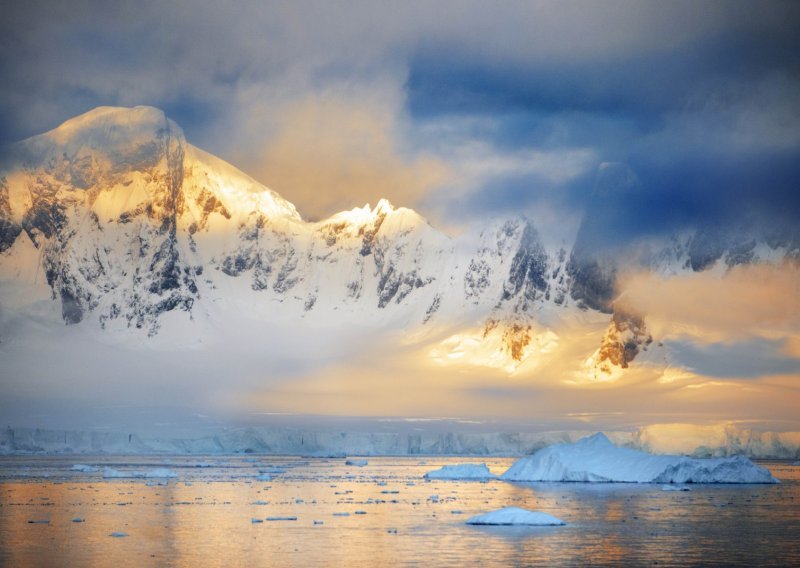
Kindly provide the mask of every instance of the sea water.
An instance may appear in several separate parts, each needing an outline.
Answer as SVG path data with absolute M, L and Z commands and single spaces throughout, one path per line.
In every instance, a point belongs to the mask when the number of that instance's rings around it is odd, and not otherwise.
M 365 466 L 346 465 L 344 458 L 241 456 L 0 457 L 0 566 L 32 566 L 374 566 L 693 565 L 800 566 L 800 466 L 776 462 L 763 463 L 782 483 L 775 485 L 692 485 L 690 491 L 665 491 L 661 485 L 551 483 L 511 483 L 500 481 L 425 481 L 423 475 L 446 464 L 486 462 L 493 474 L 502 473 L 514 460 L 509 458 L 369 457 Z M 468 517 L 507 506 L 547 512 L 569 523 L 562 527 L 477 527 L 464 524 Z M 141 476 L 155 469 L 168 469 L 178 477 L 130 479 L 102 477 L 105 468 Z M 97 472 L 72 471 L 73 464 L 97 466 Z

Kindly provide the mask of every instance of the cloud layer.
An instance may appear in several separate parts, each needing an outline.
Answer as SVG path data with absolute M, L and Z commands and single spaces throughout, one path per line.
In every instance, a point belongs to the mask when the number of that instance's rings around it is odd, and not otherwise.
M 75 0 L 57 3 L 35 0 L 6 7 L 0 28 L 0 138 L 5 142 L 36 134 L 95 106 L 148 104 L 160 107 L 185 128 L 190 141 L 242 167 L 315 218 L 386 196 L 402 205 L 414 206 L 441 224 L 459 223 L 493 212 L 548 210 L 566 216 L 585 207 L 601 162 L 626 162 L 641 178 L 644 195 L 626 209 L 627 217 L 647 220 L 614 229 L 635 234 L 756 215 L 764 225 L 777 217 L 787 224 L 799 217 L 800 69 L 798 65 L 800 9 L 792 2 L 604 2 L 404 3 L 347 2 L 346 7 L 326 2 L 237 2 L 234 7 L 212 2 L 130 3 Z M 553 164 L 571 164 L 574 175 L 552 177 Z M 537 161 L 543 156 L 552 162 L 543 172 Z M 574 170 L 576 152 L 585 156 Z

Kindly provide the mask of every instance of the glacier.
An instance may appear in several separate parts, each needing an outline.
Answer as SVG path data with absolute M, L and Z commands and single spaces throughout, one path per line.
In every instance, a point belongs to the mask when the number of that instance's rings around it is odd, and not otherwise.
M 533 455 L 517 460 L 500 478 L 504 480 L 512 481 L 659 483 L 779 483 L 766 468 L 759 466 L 742 456 L 727 458 L 694 458 L 672 455 L 654 455 L 638 450 L 616 446 L 601 432 L 569 444 L 557 444 L 540 450 Z
M 202 436 L 182 438 L 154 437 L 126 432 L 53 430 L 25 428 L 0 428 L 0 455 L 26 455 L 49 454 L 76 455 L 149 455 L 160 454 L 193 455 L 253 454 L 270 455 L 300 455 L 314 457 L 405 455 L 529 456 L 547 447 L 574 443 L 592 434 L 589 430 L 529 432 L 388 432 L 372 433 L 275 427 L 251 427 L 247 428 L 228 428 Z M 707 431 L 703 437 L 693 440 L 686 425 L 681 426 L 685 442 L 680 448 L 672 439 L 664 441 L 649 434 L 663 429 L 656 425 L 629 431 L 605 432 L 616 444 L 649 453 L 678 453 L 700 457 L 746 455 L 755 459 L 797 459 L 800 455 L 800 432 L 761 432 L 725 427 Z

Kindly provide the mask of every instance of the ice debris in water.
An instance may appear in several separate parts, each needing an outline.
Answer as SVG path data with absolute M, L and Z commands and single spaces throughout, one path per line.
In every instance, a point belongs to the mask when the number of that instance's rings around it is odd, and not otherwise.
M 127 537 L 128 535 L 127 533 L 121 532 L 112 532 L 109 536 L 117 538 Z
M 157 468 L 141 471 L 120 471 L 110 467 L 106 467 L 103 472 L 103 478 L 135 478 L 139 479 L 146 478 L 173 478 L 178 477 L 176 473 L 166 468 Z
M 82 464 L 75 464 L 71 467 L 71 471 L 75 471 L 87 473 L 98 472 L 99 468 L 95 466 L 88 465 Z
M 462 480 L 484 480 L 494 478 L 485 463 L 479 464 L 471 464 L 444 465 L 439 469 L 428 472 L 424 475 L 425 479 Z
M 345 461 L 345 465 L 347 465 L 361 467 L 368 465 L 368 460 L 364 459 L 348 459 Z
M 571 444 L 556 444 L 540 450 L 533 455 L 518 460 L 500 477 L 505 480 L 514 481 L 598 482 L 658 483 L 779 483 L 768 470 L 741 456 L 730 458 L 700 459 L 674 455 L 654 455 L 642 451 L 616 446 L 603 433 L 597 433 Z
M 538 526 L 558 526 L 565 525 L 565 522 L 547 513 L 536 511 L 530 511 L 516 507 L 507 507 L 501 509 L 480 515 L 474 516 L 467 520 L 465 524 L 476 525 L 515 525 Z

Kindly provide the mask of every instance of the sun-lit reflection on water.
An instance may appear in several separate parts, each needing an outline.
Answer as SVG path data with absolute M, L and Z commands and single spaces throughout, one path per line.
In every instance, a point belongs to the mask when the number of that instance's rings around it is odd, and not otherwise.
M 800 565 L 800 514 L 800 466 L 769 464 L 781 485 L 694 486 L 690 492 L 662 491 L 659 485 L 598 484 L 513 484 L 500 481 L 481 482 L 425 481 L 422 474 L 446 463 L 485 461 L 496 474 L 504 471 L 513 460 L 502 458 L 370 458 L 367 467 L 346 466 L 343 459 L 237 457 L 216 458 L 3 458 L 0 462 L 0 565 L 9 566 L 318 566 L 586 565 L 718 564 Z M 464 523 L 469 516 L 510 505 L 552 513 L 568 522 L 566 527 L 471 527 Z M 179 476 L 169 481 L 102 479 L 104 465 L 129 472 L 167 466 Z M 69 471 L 75 461 L 100 465 L 97 474 Z M 258 472 L 272 472 L 272 481 L 257 481 Z

